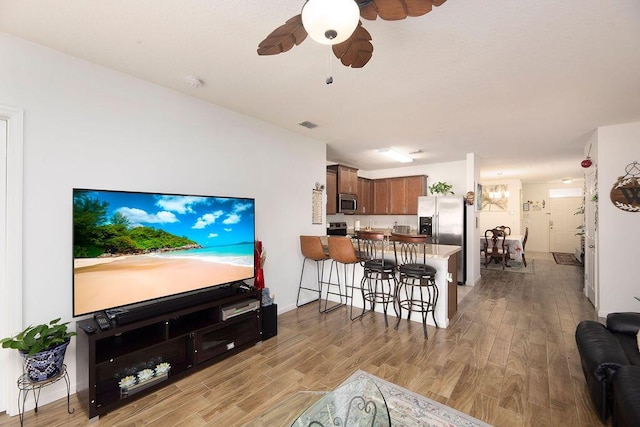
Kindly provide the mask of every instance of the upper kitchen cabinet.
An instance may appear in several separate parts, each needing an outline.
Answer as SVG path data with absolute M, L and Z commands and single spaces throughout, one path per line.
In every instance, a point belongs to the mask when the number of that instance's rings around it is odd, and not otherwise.
M 358 184 L 357 189 L 357 214 L 372 214 L 372 180 L 366 178 L 358 177 L 357 180 Z
M 422 175 L 416 176 L 393 178 L 387 179 L 388 185 L 388 207 L 387 214 L 409 215 L 413 215 L 417 214 L 417 203 L 418 197 L 426 195 L 427 187 L 427 176 Z
M 376 179 L 372 181 L 373 205 L 373 214 L 381 215 L 389 213 L 389 184 L 388 179 Z
M 334 170 L 337 174 L 337 194 L 356 194 L 358 189 L 358 184 L 357 169 L 350 167 L 342 165 L 334 165 L 326 167 L 329 170 Z
M 407 214 L 418 214 L 418 197 L 427 195 L 427 176 L 422 175 L 420 176 L 414 176 L 406 177 L 406 187 L 405 187 Z
M 333 215 L 337 213 L 337 172 L 328 168 L 327 167 L 326 178 L 326 190 L 327 194 L 326 215 Z

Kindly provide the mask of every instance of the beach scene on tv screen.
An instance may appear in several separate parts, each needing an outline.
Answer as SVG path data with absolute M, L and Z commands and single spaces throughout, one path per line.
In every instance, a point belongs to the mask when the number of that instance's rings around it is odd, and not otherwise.
M 88 190 L 73 190 L 74 316 L 196 290 L 254 277 L 255 204 L 254 199 Z

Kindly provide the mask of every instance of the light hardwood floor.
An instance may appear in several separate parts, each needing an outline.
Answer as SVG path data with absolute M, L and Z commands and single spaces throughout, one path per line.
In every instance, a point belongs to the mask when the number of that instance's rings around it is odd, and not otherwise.
M 481 282 L 475 287 L 464 287 L 458 312 L 447 329 L 429 328 L 429 340 L 423 338 L 421 324 L 402 321 L 399 330 L 384 327 L 382 314 L 367 314 L 362 321 L 350 321 L 344 308 L 321 316 L 314 303 L 279 316 L 278 335 L 243 352 L 104 416 L 91 425 L 97 426 L 136 425 L 173 426 L 240 426 L 252 420 L 287 397 L 304 390 L 332 390 L 359 368 L 494 425 L 507 426 L 602 426 L 593 410 L 581 368 L 574 337 L 575 327 L 582 319 L 597 319 L 592 306 L 582 294 L 583 273 L 581 267 L 557 265 L 547 254 L 533 256 L 535 275 L 484 270 Z M 36 416 L 32 411 L 26 415 L 25 426 L 80 426 L 88 424 L 86 415 L 73 396 L 74 415 L 66 415 L 66 399 L 41 407 Z M 0 426 L 20 425 L 18 419 L 0 415 Z

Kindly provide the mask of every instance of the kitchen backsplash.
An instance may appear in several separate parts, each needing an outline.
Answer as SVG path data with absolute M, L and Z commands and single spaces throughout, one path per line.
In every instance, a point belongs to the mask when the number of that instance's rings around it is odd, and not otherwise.
M 338 214 L 334 215 L 327 215 L 327 224 L 331 222 L 347 222 L 347 229 L 353 229 L 356 221 L 360 221 L 360 227 L 363 229 L 367 227 L 370 227 L 374 229 L 391 228 L 395 225 L 404 225 L 409 226 L 412 232 L 417 231 L 418 225 L 418 217 L 415 215 L 353 215 Z

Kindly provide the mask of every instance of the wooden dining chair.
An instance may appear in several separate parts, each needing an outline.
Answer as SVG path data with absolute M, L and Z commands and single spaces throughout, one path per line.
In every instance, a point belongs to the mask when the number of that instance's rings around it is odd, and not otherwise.
M 511 228 L 508 226 L 500 225 L 502 226 L 497 226 L 495 229 L 503 231 L 506 235 L 511 235 Z
M 485 231 L 485 266 L 486 268 L 493 259 L 496 263 L 501 260 L 503 269 L 507 264 L 509 253 L 509 248 L 506 242 L 506 234 L 504 230 L 496 229 L 489 229 Z

